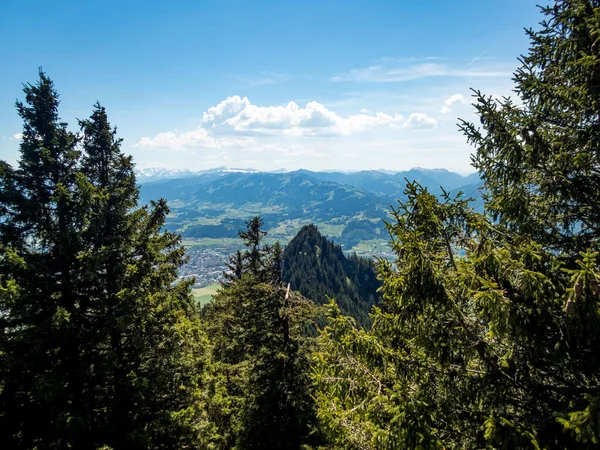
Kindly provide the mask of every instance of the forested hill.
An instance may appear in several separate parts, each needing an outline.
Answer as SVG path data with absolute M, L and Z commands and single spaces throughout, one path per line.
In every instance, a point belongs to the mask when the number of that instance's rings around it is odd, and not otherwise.
M 327 298 L 334 298 L 342 311 L 346 314 L 355 318 L 359 326 L 370 326 L 369 312 L 372 306 L 379 300 L 377 290 L 380 284 L 376 277 L 375 270 L 371 260 L 353 255 L 348 256 L 344 255 L 342 248 L 323 236 L 314 225 L 307 225 L 302 228 L 286 247 L 283 254 L 283 281 L 291 283 L 291 288 L 317 303 L 322 304 L 327 302 Z

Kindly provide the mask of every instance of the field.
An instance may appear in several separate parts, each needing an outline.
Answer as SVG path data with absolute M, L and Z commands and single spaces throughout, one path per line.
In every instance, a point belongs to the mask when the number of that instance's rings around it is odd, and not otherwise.
M 390 244 L 388 240 L 384 239 L 373 239 L 371 240 L 364 240 L 359 243 L 350 249 L 349 250 L 350 253 L 356 253 L 360 256 L 372 257 L 375 254 L 387 253 L 391 253 Z
M 210 301 L 212 297 L 220 287 L 220 283 L 214 283 L 210 285 L 202 288 L 198 288 L 192 289 L 192 294 L 197 302 L 201 305 L 204 305 Z

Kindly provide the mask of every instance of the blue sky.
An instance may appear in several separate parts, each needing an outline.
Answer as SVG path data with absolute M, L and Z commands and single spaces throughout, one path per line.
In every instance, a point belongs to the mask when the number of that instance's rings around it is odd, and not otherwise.
M 253 167 L 261 170 L 306 168 L 315 170 L 406 169 L 413 167 L 441 168 L 470 173 L 470 148 L 456 126 L 458 117 L 474 120 L 469 88 L 473 87 L 491 95 L 510 95 L 518 55 L 527 52 L 528 43 L 523 28 L 537 25 L 541 16 L 534 0 L 391 1 L 256 1 L 120 1 L 2 0 L 0 8 L 0 158 L 13 163 L 17 160 L 21 122 L 14 108 L 15 99 L 22 99 L 21 83 L 35 81 L 39 66 L 54 80 L 61 97 L 60 117 L 75 127 L 76 119 L 88 116 L 96 99 L 106 106 L 111 122 L 118 127 L 125 152 L 133 154 L 138 166 L 200 169 L 220 166 Z

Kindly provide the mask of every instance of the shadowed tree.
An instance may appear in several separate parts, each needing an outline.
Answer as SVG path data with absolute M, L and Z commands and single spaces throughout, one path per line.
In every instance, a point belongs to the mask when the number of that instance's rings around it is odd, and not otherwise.
M 177 270 L 186 259 L 177 235 L 162 231 L 168 210 L 164 200 L 136 210 L 138 195 L 131 158 L 122 155 L 115 130 L 110 127 L 104 108 L 97 104 L 90 119 L 81 121 L 82 137 L 78 139 L 58 118 L 58 96 L 51 81 L 41 72 L 38 84 L 25 86 L 26 104 L 16 103 L 25 125 L 18 169 L 4 163 L 0 166 L 2 181 L 0 232 L 3 251 L 0 261 L 0 305 L 1 317 L 0 364 L 2 388 L 0 394 L 0 426 L 2 442 L 11 448 L 178 448 L 201 445 L 211 431 L 200 410 L 205 341 L 197 309 L 189 292 L 189 282 L 177 282 Z
M 441 201 L 415 183 L 407 186 L 407 200 L 394 210 L 388 228 L 396 258 L 395 264 L 381 260 L 377 268 L 382 282 L 382 309 L 374 311 L 372 332 L 356 331 L 333 303 L 330 307 L 330 322 L 321 334 L 316 372 L 318 413 L 331 440 L 344 448 L 597 448 L 600 438 L 600 364 L 595 356 L 600 342 L 600 320 L 598 246 L 600 180 L 598 176 L 598 97 L 600 5 L 597 1 L 558 1 L 541 11 L 546 16 L 539 31 L 528 31 L 532 44 L 515 76 L 518 101 L 490 99 L 478 93 L 476 106 L 483 128 L 464 122 L 460 125 L 477 150 L 472 160 L 485 181 L 487 214 L 476 214 L 463 198 L 446 195 Z
M 302 328 L 312 319 L 314 312 L 312 304 L 296 294 L 287 292 L 281 281 L 282 250 L 278 242 L 271 247 L 263 243 L 265 232 L 261 230 L 262 220 L 256 217 L 247 222 L 247 230 L 240 233 L 247 250 L 232 257 L 231 276 L 207 307 L 206 314 L 207 329 L 212 345 L 215 366 L 214 401 L 209 407 L 221 434 L 220 448 L 257 449 L 299 449 L 317 439 L 311 435 L 315 423 L 314 406 L 310 396 L 309 357 L 310 341 L 302 336 Z

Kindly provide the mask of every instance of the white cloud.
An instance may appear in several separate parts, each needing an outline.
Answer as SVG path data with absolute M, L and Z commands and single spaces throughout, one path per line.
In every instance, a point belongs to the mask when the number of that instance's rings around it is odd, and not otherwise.
M 250 139 L 245 137 L 231 138 L 223 138 L 217 139 L 210 135 L 207 129 L 199 128 L 198 129 L 189 131 L 183 133 L 167 132 L 160 133 L 153 138 L 143 137 L 133 146 L 143 148 L 152 148 L 174 150 L 178 150 L 202 147 L 213 148 L 238 147 L 247 147 L 255 143 Z
M 342 117 L 322 104 L 314 101 L 308 102 L 304 108 L 292 101 L 283 106 L 258 106 L 253 104 L 245 97 L 234 96 L 228 98 L 204 113 L 201 127 L 221 128 L 228 131 L 245 132 L 272 135 L 308 136 L 323 135 L 346 135 L 367 130 L 376 126 L 398 124 L 403 122 L 403 117 L 398 114 L 391 115 L 381 112 L 373 114 L 364 113 Z
M 22 140 L 23 136 L 23 134 L 21 133 L 17 133 L 13 135 L 10 139 L 11 140 Z
M 458 104 L 463 104 L 465 103 L 464 98 L 461 94 L 454 94 L 446 99 L 443 106 L 440 111 L 443 114 L 449 113 L 451 111 L 451 107 L 455 104 L 460 103 Z
M 211 125 L 213 127 L 223 123 L 237 115 L 250 105 L 249 101 L 245 96 L 243 99 L 236 95 L 237 96 L 232 96 L 221 102 L 217 105 L 208 109 L 207 111 L 203 113 L 203 118 L 201 126 Z
M 303 108 L 293 101 L 285 105 L 271 106 L 260 106 L 252 104 L 247 97 L 231 96 L 205 111 L 201 123 L 197 129 L 184 132 L 169 131 L 160 133 L 153 137 L 142 137 L 133 147 L 171 150 L 181 150 L 195 148 L 249 148 L 260 149 L 264 147 L 257 139 L 261 136 L 265 138 L 282 138 L 342 136 L 348 136 L 378 128 L 400 129 L 405 128 L 428 128 L 436 121 L 421 114 L 412 115 L 408 121 L 399 113 L 390 114 L 382 112 L 372 113 L 364 109 L 358 114 L 343 116 L 316 101 L 309 101 Z
M 329 81 L 341 82 L 381 83 L 394 82 L 402 82 L 431 77 L 482 77 L 486 78 L 507 77 L 511 76 L 512 71 L 502 67 L 478 69 L 470 67 L 460 66 L 454 66 L 435 62 L 425 62 L 417 64 L 394 66 L 388 66 L 379 64 L 363 68 L 353 69 L 346 73 L 332 77 Z
M 404 128 L 413 129 L 431 129 L 437 127 L 437 121 L 434 119 L 429 117 L 424 113 L 412 113 L 408 119 L 404 124 Z

